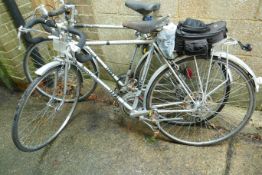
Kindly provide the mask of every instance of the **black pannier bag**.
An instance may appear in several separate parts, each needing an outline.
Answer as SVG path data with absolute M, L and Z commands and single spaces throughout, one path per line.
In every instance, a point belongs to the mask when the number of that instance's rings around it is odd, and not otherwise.
M 226 22 L 224 21 L 219 21 L 214 23 L 208 24 L 204 24 L 202 21 L 189 18 L 184 21 L 185 22 L 180 22 L 178 25 L 176 32 L 176 37 L 175 48 L 176 52 L 180 55 L 184 54 L 189 55 L 207 55 L 209 54 L 213 44 L 220 41 L 228 36 L 225 34 L 227 33 Z

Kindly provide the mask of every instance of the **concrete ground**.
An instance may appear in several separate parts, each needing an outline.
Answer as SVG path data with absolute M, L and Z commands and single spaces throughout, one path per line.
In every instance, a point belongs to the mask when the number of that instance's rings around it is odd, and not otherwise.
M 18 150 L 14 145 L 11 139 L 11 127 L 16 105 L 21 93 L 11 93 L 0 87 L 0 175 L 17 174 L 22 175 L 61 174 L 93 175 L 144 174 L 157 175 L 161 174 L 180 175 L 204 175 L 208 174 L 217 175 L 262 175 L 262 143 L 261 139 L 262 131 L 262 112 L 255 112 L 251 121 L 241 134 L 234 138 L 217 145 L 208 147 L 195 147 L 182 145 L 168 142 L 164 139 L 152 139 L 150 130 L 140 123 L 134 120 L 129 119 L 119 112 L 118 108 L 99 102 L 89 102 L 79 103 L 71 122 L 56 140 L 50 145 L 39 151 L 32 153 L 24 153 Z

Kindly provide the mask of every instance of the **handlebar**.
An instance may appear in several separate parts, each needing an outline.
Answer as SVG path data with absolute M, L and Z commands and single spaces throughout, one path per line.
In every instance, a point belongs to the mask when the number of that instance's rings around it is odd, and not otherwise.
M 53 11 L 49 11 L 48 13 L 48 17 L 51 17 L 58 16 L 66 12 L 66 9 L 64 5 L 62 6 L 58 9 Z
M 48 27 L 57 27 L 55 23 L 53 22 L 55 21 L 47 20 L 46 20 L 42 18 L 36 19 L 35 18 L 31 20 L 25 24 L 24 28 L 31 28 L 35 25 L 40 24 L 42 24 Z M 35 43 L 45 40 L 45 38 L 41 37 L 31 38 L 33 37 L 29 34 L 31 33 L 25 33 L 25 39 L 30 43 Z
M 63 5 L 58 9 L 51 11 L 47 11 L 47 10 L 44 5 L 40 5 L 37 9 L 41 12 L 42 16 L 42 17 L 48 19 L 46 18 L 51 17 L 58 16 L 66 12 L 66 8 L 65 5 Z
M 50 20 L 48 20 L 41 18 L 35 18 L 26 23 L 24 27 L 27 28 L 32 28 L 34 25 L 39 24 L 43 24 L 49 26 L 47 27 L 52 27 L 56 28 L 57 26 L 54 21 Z
M 31 28 L 35 25 L 40 24 L 46 25 L 48 27 L 56 28 L 58 27 L 56 23 L 52 20 L 48 20 L 41 18 L 35 18 L 26 23 L 24 28 Z M 80 37 L 79 41 L 77 45 L 82 50 L 85 45 L 86 38 L 84 33 L 81 32 L 76 29 L 75 29 L 71 27 L 65 29 L 63 27 L 62 30 L 66 31 L 64 32 L 68 32 L 74 35 L 76 35 Z M 40 37 L 32 38 L 29 33 L 26 33 L 26 37 L 25 38 L 28 42 L 32 43 L 36 43 L 41 41 L 45 39 L 46 38 Z
M 60 8 L 56 10 L 50 11 L 47 10 L 44 5 L 40 5 L 37 9 L 41 12 L 42 15 L 41 18 L 46 19 L 48 19 L 50 17 L 58 16 L 66 12 L 66 10 L 65 5 L 61 6 Z M 42 25 L 43 28 L 46 32 L 51 33 L 53 32 L 51 28 L 43 24 Z

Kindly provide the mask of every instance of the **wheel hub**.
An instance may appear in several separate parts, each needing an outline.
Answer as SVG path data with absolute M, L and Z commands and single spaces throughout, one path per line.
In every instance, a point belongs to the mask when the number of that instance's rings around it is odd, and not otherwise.
M 206 117 L 210 112 L 209 106 L 209 102 L 211 102 L 213 101 L 211 97 L 209 96 L 203 95 L 203 93 L 201 92 L 193 92 L 193 93 L 192 97 L 195 102 L 194 104 L 189 96 L 186 96 L 184 100 L 185 104 L 186 107 L 185 108 L 190 110 L 191 109 L 195 109 L 195 111 L 193 112 L 189 112 L 190 115 L 194 117 L 196 121 L 201 121 L 205 119 Z

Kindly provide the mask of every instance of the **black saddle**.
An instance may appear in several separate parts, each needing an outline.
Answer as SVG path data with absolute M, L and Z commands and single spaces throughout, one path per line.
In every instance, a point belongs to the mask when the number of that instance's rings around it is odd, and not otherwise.
M 158 30 L 156 29 L 161 29 L 161 28 L 169 23 L 169 17 L 164 17 L 157 20 L 149 21 L 130 22 L 123 23 L 123 26 L 127 28 L 133 29 L 139 32 L 143 33 L 147 34 L 145 33 L 150 33 L 156 31 Z
M 160 3 L 150 3 L 137 1 L 131 0 L 126 0 L 125 3 L 126 6 L 131 9 L 143 15 L 144 16 L 145 16 L 151 13 L 152 12 L 160 9 Z

